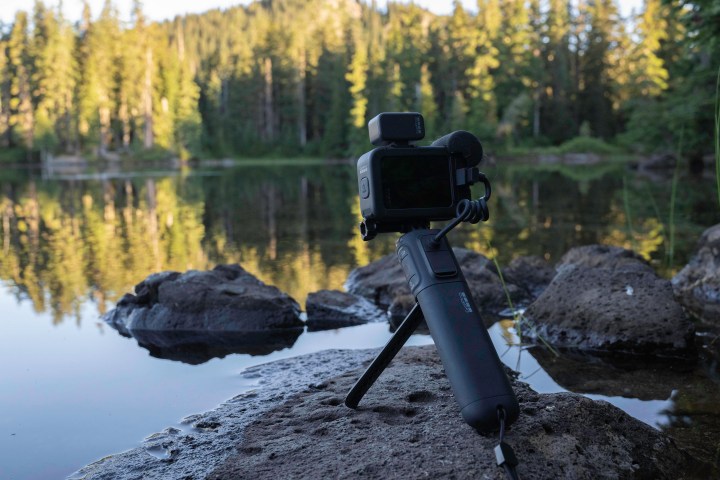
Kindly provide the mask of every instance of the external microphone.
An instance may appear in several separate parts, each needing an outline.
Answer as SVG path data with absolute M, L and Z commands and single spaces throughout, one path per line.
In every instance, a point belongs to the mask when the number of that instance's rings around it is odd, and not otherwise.
M 464 161 L 463 167 L 473 167 L 479 164 L 483 157 L 483 149 L 481 144 L 477 137 L 470 132 L 459 130 L 443 136 L 434 141 L 430 146 L 439 147 L 443 147 L 447 148 L 451 155 Z

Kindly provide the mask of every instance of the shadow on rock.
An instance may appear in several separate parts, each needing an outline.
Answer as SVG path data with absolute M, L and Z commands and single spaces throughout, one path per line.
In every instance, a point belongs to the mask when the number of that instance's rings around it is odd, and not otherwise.
M 195 365 L 203 363 L 215 358 L 222 358 L 230 354 L 266 355 L 276 351 L 291 347 L 303 332 L 303 328 L 296 328 L 272 331 L 226 332 L 204 332 L 135 330 L 131 333 L 140 346 L 148 350 L 151 356 Z

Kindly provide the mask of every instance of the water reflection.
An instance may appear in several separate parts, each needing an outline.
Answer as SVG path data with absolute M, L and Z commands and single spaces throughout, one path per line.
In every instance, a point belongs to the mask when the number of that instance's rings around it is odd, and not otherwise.
M 243 332 L 176 332 L 145 330 L 136 330 L 131 333 L 140 346 L 148 350 L 152 357 L 177 361 L 194 365 L 201 364 L 215 358 L 223 358 L 230 354 L 268 355 L 273 352 L 292 347 L 303 331 L 303 328 L 286 329 L 263 332 L 259 331 Z
M 0 206 L 3 254 L 0 263 L 0 278 L 14 284 L 16 296 L 31 301 L 37 312 L 51 311 L 56 323 L 70 316 L 79 321 L 79 307 L 90 298 L 100 312 L 152 272 L 167 270 L 208 269 L 217 264 L 237 262 L 264 281 L 278 286 L 302 303 L 309 292 L 325 288 L 341 288 L 350 270 L 392 251 L 395 237 L 387 234 L 365 244 L 355 232 L 359 216 L 353 165 L 288 165 L 277 166 L 247 166 L 224 170 L 162 175 L 137 173 L 89 180 L 40 180 L 31 175 L 0 175 Z M 597 166 L 517 166 L 486 169 L 497 191 L 489 223 L 475 228 L 460 228 L 451 233 L 452 244 L 465 246 L 489 255 L 498 255 L 502 265 L 521 255 L 537 254 L 553 262 L 574 245 L 601 242 L 635 249 L 666 274 L 672 274 L 688 256 L 699 233 L 714 221 L 708 204 L 713 182 L 689 177 L 680 182 L 671 240 L 667 183 L 653 183 L 638 177 L 629 177 L 624 165 L 614 163 Z M 676 263 L 667 264 L 671 247 Z
M 600 357 L 565 351 L 554 353 L 542 347 L 523 347 L 511 321 L 505 320 L 493 325 L 489 331 L 503 362 L 520 373 L 520 378 L 541 394 L 568 391 L 582 394 L 592 399 L 608 401 L 639 420 L 668 433 L 677 440 L 681 447 L 689 450 L 694 457 L 716 468 L 720 468 L 720 387 L 717 364 L 707 364 L 708 358 L 717 354 L 717 350 L 706 349 L 707 342 L 701 341 L 699 362 L 672 360 L 648 360 L 617 357 Z
M 0 438 L 13 461 L 10 472 L 31 472 L 51 464 L 57 470 L 42 477 L 57 477 L 107 453 L 131 447 L 140 436 L 190 412 L 208 409 L 240 388 L 234 381 L 238 367 L 324 349 L 377 347 L 387 341 L 387 327 L 379 324 L 256 342 L 251 353 L 274 351 L 262 359 L 233 354 L 221 362 L 210 361 L 192 367 L 180 362 L 160 362 L 139 354 L 134 342 L 123 341 L 115 334 L 97 335 L 97 317 L 150 273 L 165 270 L 210 269 L 218 263 L 237 262 L 264 281 L 277 286 L 302 304 L 308 292 L 341 287 L 351 269 L 393 251 L 395 236 L 385 234 L 366 244 L 355 231 L 359 215 L 354 167 L 350 165 L 256 165 L 214 171 L 170 172 L 139 172 L 52 178 L 6 169 L 0 170 L 0 277 L 3 320 L 0 324 L 5 383 L 0 407 L 13 414 L 0 418 L 17 436 Z M 589 167 L 515 166 L 485 169 L 497 192 L 491 203 L 491 222 L 477 227 L 460 227 L 451 233 L 452 243 L 497 256 L 502 266 L 517 256 L 535 254 L 554 262 L 572 246 L 600 242 L 636 248 L 667 276 L 686 261 L 700 232 L 717 221 L 713 180 L 688 177 L 679 182 L 674 226 L 670 224 L 669 179 L 652 182 L 631 175 L 622 164 Z M 710 459 L 720 437 L 717 377 L 699 381 L 696 372 L 659 385 L 631 386 L 627 396 L 605 397 L 644 421 L 665 428 L 686 445 Z M 569 381 L 549 367 L 550 375 L 527 350 L 511 347 L 502 358 L 540 392 L 576 389 L 622 395 L 618 389 L 609 389 L 602 373 L 589 368 L 584 381 Z M 186 337 L 170 342 L 140 339 L 153 355 L 199 364 L 207 358 L 245 351 L 246 345 L 223 334 L 223 340 Z M 494 337 L 502 354 L 505 342 L 515 342 L 509 325 Z M 628 382 L 649 383 L 655 377 L 627 376 Z M 90 328 L 76 328 L 67 320 L 83 318 Z M 717 371 L 717 354 L 712 365 L 701 363 L 702 372 Z M 602 380 L 592 386 L 593 375 Z M 676 263 L 669 263 L 671 249 Z

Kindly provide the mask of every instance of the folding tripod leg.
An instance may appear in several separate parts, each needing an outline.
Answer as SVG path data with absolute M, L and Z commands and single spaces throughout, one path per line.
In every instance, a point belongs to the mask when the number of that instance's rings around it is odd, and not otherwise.
M 350 408 L 355 409 L 365 394 L 400 350 L 424 318 L 420 306 L 416 303 L 389 341 L 356 383 L 347 395 L 345 401 L 345 405 Z

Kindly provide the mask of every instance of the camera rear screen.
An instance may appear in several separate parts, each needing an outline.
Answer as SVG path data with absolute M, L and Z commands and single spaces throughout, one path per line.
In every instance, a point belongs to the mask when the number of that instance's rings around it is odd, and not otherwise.
M 440 156 L 402 157 L 385 156 L 381 160 L 381 179 L 384 205 L 386 209 L 437 208 L 451 207 L 452 203 L 452 188 L 449 156 L 445 155 Z

